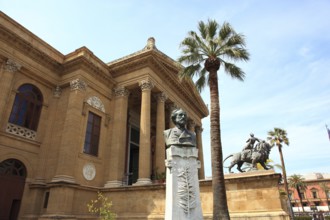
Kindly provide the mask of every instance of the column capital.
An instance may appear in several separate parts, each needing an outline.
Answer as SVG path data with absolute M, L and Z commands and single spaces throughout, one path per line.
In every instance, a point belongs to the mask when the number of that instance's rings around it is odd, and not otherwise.
M 115 97 L 121 97 L 128 96 L 129 94 L 129 90 L 126 88 L 122 86 L 114 88 L 114 93 Z
M 201 126 L 197 125 L 196 127 L 195 125 L 195 132 L 198 133 L 202 133 L 203 132 L 203 128 Z
M 70 80 L 70 85 L 71 91 L 79 90 L 84 91 L 86 91 L 87 87 L 87 84 L 82 80 L 78 78 L 79 79 L 75 79 L 71 81 Z
M 167 105 L 168 109 L 172 112 L 174 109 L 178 109 L 179 108 L 178 105 L 177 105 L 174 103 L 170 103 Z
M 166 93 L 162 92 L 160 93 L 155 94 L 155 96 L 157 100 L 157 102 L 165 102 L 166 101 L 168 97 Z
M 4 69 L 9 72 L 13 73 L 19 71 L 21 69 L 22 65 L 21 65 L 15 61 L 11 59 L 8 59 L 5 64 Z
M 54 90 L 53 92 L 53 96 L 56 98 L 59 98 L 60 97 L 62 92 L 62 88 L 61 87 L 57 85 Z
M 139 86 L 140 86 L 142 91 L 151 90 L 154 86 L 154 85 L 149 78 L 148 79 L 142 80 L 139 82 Z

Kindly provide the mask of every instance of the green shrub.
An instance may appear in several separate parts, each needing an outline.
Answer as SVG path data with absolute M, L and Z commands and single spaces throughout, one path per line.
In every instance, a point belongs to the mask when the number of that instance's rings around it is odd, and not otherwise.
M 88 212 L 94 214 L 96 214 L 101 217 L 102 220 L 113 220 L 116 218 L 116 214 L 111 211 L 112 203 L 111 201 L 108 201 L 108 197 L 106 197 L 100 192 L 98 192 L 97 195 L 97 199 L 95 200 L 91 200 L 90 203 L 87 204 Z
M 326 220 L 330 220 L 330 216 L 325 216 L 324 219 Z

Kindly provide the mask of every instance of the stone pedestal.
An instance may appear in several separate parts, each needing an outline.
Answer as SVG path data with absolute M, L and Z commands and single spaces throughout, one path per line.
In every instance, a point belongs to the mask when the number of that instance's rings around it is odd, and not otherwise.
M 198 168 L 200 168 L 200 162 L 197 160 L 198 156 L 198 149 L 194 147 L 180 147 L 172 146 L 166 150 L 167 158 L 165 162 L 166 168 L 166 197 L 165 220 L 202 220 L 203 218 L 201 206 L 199 185 L 198 176 Z

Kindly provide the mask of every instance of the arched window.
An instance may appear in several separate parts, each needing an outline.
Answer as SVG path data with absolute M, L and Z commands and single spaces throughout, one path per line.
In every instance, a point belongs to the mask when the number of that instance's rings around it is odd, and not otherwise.
M 39 89 L 33 85 L 29 84 L 25 84 L 20 86 L 16 95 L 12 110 L 10 115 L 9 122 L 13 124 L 27 128 L 36 131 L 37 129 L 40 115 L 43 101 L 42 95 Z
M 8 159 L 0 163 L 0 177 L 1 175 L 6 176 L 19 176 L 24 178 L 27 176 L 27 172 L 25 167 L 24 164 L 17 160 L 13 159 Z

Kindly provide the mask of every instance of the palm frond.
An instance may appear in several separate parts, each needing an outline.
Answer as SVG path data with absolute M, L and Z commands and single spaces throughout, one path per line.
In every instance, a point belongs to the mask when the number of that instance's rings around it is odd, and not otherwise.
M 198 91 L 201 92 L 206 85 L 208 81 L 208 76 L 205 74 L 200 74 L 200 77 L 196 80 L 195 85 Z
M 237 48 L 227 47 L 223 49 L 217 53 L 220 53 L 222 57 L 226 57 L 232 60 L 237 61 L 241 60 L 246 61 L 249 59 L 249 54 L 246 49 L 241 48 Z
M 288 146 L 289 146 L 289 140 L 287 136 L 287 132 L 283 129 L 275 127 L 274 130 L 269 131 L 267 139 L 271 141 L 271 143 L 275 143 L 276 145 L 281 147 L 283 142 L 285 144 Z
M 217 33 L 217 31 L 219 27 L 218 23 L 214 20 L 209 19 L 207 25 L 207 39 L 205 39 L 209 41 L 214 39 Z
M 245 36 L 241 34 L 233 34 L 235 35 L 231 35 L 226 42 L 226 45 L 230 47 L 233 46 L 245 47 L 246 43 L 245 42 Z
M 240 68 L 235 65 L 231 63 L 225 62 L 223 62 L 224 64 L 225 71 L 233 78 L 238 79 L 242 81 L 244 80 L 245 74 Z
M 221 42 L 226 42 L 231 35 L 232 35 L 233 31 L 233 30 L 230 24 L 226 22 L 224 22 L 223 25 L 222 25 L 218 35 L 218 40 L 219 40 L 218 42 L 221 46 Z
M 200 33 L 202 38 L 205 39 L 207 38 L 207 29 L 205 23 L 202 21 L 201 20 L 198 24 L 198 29 Z
M 179 77 L 182 78 L 189 77 L 187 78 L 192 78 L 196 75 L 198 75 L 198 74 L 202 68 L 200 64 L 198 63 L 194 65 L 190 65 L 185 68 L 180 72 L 179 73 Z
M 205 62 L 208 59 L 219 59 L 220 65 L 224 66 L 224 71 L 234 78 L 243 81 L 246 74 L 237 66 L 227 61 L 247 61 L 249 58 L 249 54 L 245 47 L 245 37 L 241 34 L 237 34 L 228 22 L 224 22 L 220 28 L 219 24 L 215 20 L 209 19 L 207 22 L 200 21 L 198 24 L 198 33 L 194 31 L 189 31 L 186 38 L 180 44 L 182 55 L 177 59 L 181 63 L 187 65 L 186 70 L 180 73 L 180 77 L 194 77 L 198 75 L 198 83 L 194 80 L 196 85 L 205 86 L 209 83 L 208 77 L 208 73 L 205 69 Z M 200 86 L 197 90 L 201 91 Z M 191 73 L 196 70 L 195 74 Z M 202 68 L 203 64 L 204 68 Z

